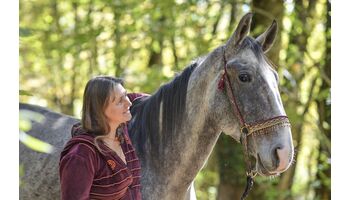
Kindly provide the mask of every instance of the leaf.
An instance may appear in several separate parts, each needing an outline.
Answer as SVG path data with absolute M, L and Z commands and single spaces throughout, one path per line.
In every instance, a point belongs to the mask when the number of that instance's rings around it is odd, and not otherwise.
M 26 96 L 33 96 L 30 92 L 23 90 L 19 90 L 19 95 Z
M 28 37 L 32 35 L 32 31 L 30 29 L 26 28 L 21 28 L 20 26 L 19 31 L 19 36 L 22 37 Z
M 324 89 L 319 92 L 317 97 L 315 98 L 318 100 L 322 100 L 330 98 L 330 90 L 331 89 L 328 88 Z
M 43 122 L 45 118 L 42 114 L 28 110 L 23 109 L 19 111 L 19 117 L 20 121 L 25 120 L 29 121 L 31 120 L 35 121 L 39 123 Z
M 50 153 L 54 152 L 55 148 L 52 145 L 38 139 L 29 135 L 22 131 L 19 131 L 19 140 L 25 145 L 29 148 L 36 151 L 44 153 Z
M 28 120 L 19 120 L 19 130 L 24 131 L 28 131 L 30 130 L 32 126 L 31 127 L 31 122 Z

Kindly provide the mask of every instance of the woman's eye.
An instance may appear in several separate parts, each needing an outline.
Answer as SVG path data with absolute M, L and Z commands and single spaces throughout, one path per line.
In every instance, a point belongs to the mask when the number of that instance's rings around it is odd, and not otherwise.
M 251 76 L 248 74 L 240 74 L 239 76 L 239 80 L 242 82 L 250 82 L 251 80 Z
M 126 94 L 124 97 L 121 97 L 117 104 L 119 105 L 123 103 L 123 100 L 127 98 Z
M 119 106 L 122 102 L 122 99 L 120 99 L 117 103 Z

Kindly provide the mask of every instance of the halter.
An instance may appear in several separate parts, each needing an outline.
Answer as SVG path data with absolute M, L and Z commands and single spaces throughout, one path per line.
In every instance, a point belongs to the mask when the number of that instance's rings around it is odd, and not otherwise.
M 255 134 L 256 135 L 267 134 L 272 130 L 276 129 L 278 127 L 286 126 L 290 126 L 290 121 L 289 123 L 288 117 L 283 115 L 274 117 L 264 120 L 252 123 L 248 123 L 245 121 L 236 101 L 233 88 L 227 72 L 227 64 L 225 54 L 225 46 L 223 47 L 224 69 L 224 73 L 221 78 L 218 84 L 218 89 L 223 90 L 227 84 L 230 87 L 226 87 L 226 91 L 229 97 L 229 99 L 233 109 L 233 111 L 238 118 L 240 122 L 240 128 L 241 136 L 240 141 L 244 148 L 245 161 L 247 168 L 246 174 L 247 178 L 247 183 L 244 192 L 241 197 L 241 200 L 243 200 L 247 197 L 249 192 L 252 188 L 253 184 L 253 179 L 257 173 L 249 159 L 247 137 L 251 135 L 253 138 Z

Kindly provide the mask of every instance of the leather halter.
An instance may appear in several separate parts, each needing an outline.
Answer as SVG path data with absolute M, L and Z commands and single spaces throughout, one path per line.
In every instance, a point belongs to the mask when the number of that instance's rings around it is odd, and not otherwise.
M 244 148 L 245 162 L 247 169 L 246 173 L 247 179 L 247 183 L 244 192 L 241 197 L 241 200 L 243 200 L 247 197 L 249 192 L 252 188 L 253 184 L 253 179 L 257 173 L 249 159 L 248 148 L 248 142 L 247 138 L 251 135 L 253 138 L 254 135 L 267 134 L 278 127 L 286 126 L 290 126 L 290 121 L 289 123 L 288 117 L 283 115 L 274 117 L 264 120 L 252 123 L 248 123 L 245 121 L 236 101 L 236 100 L 230 79 L 227 72 L 227 65 L 225 53 L 225 46 L 223 46 L 224 69 L 225 71 L 220 80 L 218 84 L 218 89 L 222 91 L 225 87 L 225 85 L 229 85 L 226 87 L 226 91 L 229 97 L 230 102 L 232 106 L 234 114 L 237 116 L 240 122 L 240 128 L 241 136 L 240 141 Z

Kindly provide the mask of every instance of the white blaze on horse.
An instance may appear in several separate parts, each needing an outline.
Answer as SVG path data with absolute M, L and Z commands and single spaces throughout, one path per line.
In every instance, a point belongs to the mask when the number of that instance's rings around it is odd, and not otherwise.
M 251 181 L 256 174 L 267 176 L 276 175 L 287 170 L 291 163 L 293 155 L 293 146 L 290 125 L 282 104 L 278 88 L 278 76 L 265 55 L 273 43 L 277 32 L 277 25 L 275 20 L 270 27 L 256 39 L 248 36 L 251 24 L 252 14 L 248 13 L 242 18 L 229 41 L 193 63 L 170 82 L 160 87 L 153 95 L 136 100 L 131 109 L 133 117 L 128 126 L 132 141 L 138 153 L 142 168 L 142 195 L 144 200 L 166 200 L 195 199 L 193 192 L 193 181 L 207 160 L 221 133 L 229 135 L 244 146 L 248 176 Z M 59 199 L 60 193 L 58 170 L 59 154 L 64 145 L 69 139 L 71 126 L 78 121 L 72 117 L 52 112 L 41 107 L 25 104 L 20 104 L 20 109 L 26 109 L 43 114 L 45 118 L 44 123 L 34 123 L 30 134 L 43 140 L 55 146 L 58 150 L 52 154 L 43 154 L 32 151 L 20 144 L 20 163 L 24 165 L 25 173 L 21 180 L 26 184 L 20 190 L 20 199 Z

